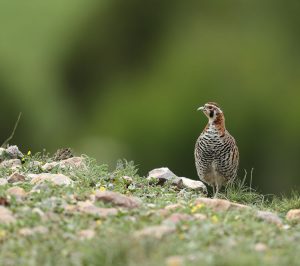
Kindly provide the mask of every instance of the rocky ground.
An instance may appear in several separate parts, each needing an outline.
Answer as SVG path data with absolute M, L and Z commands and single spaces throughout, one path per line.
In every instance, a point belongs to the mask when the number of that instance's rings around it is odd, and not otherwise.
M 201 182 L 182 177 L 178 177 L 167 168 L 161 168 L 150 171 L 147 177 L 140 177 L 132 162 L 119 161 L 114 171 L 109 171 L 108 166 L 99 164 L 88 156 L 74 157 L 70 151 L 62 150 L 52 158 L 44 154 L 24 155 L 14 146 L 0 151 L 0 265 L 150 265 L 180 266 L 185 265 L 300 265 L 297 256 L 300 250 L 298 243 L 300 236 L 300 196 L 295 193 L 289 198 L 274 198 L 267 201 L 263 196 L 246 187 L 240 182 L 228 187 L 225 193 L 220 195 L 219 199 L 208 198 L 206 188 Z

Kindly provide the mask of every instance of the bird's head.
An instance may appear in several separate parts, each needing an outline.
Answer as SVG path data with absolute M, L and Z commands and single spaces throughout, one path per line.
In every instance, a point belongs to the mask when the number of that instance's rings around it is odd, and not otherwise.
M 209 120 L 209 124 L 213 124 L 219 126 L 225 127 L 225 119 L 223 113 L 223 112 L 217 103 L 212 102 L 208 102 L 203 106 L 199 107 L 197 110 L 201 111 L 207 116 Z
M 208 118 L 210 121 L 214 121 L 218 116 L 223 116 L 223 113 L 220 107 L 216 103 L 212 102 L 209 102 L 202 106 L 197 109 L 198 111 L 202 111 Z

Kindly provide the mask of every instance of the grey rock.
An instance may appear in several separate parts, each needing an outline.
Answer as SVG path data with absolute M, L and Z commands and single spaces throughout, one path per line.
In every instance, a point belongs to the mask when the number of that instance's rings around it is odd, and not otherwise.
M 172 183 L 173 185 L 177 185 L 180 181 L 180 178 L 173 173 L 170 169 L 166 167 L 164 167 L 160 168 L 154 169 L 148 173 L 147 181 L 148 179 L 150 183 L 155 183 L 159 185 L 161 185 L 168 181 Z
M 16 199 L 21 200 L 25 198 L 26 198 L 27 194 L 23 188 L 16 186 L 14 187 L 12 187 L 6 190 L 6 193 L 11 196 L 15 197 Z
M 0 224 L 3 224 L 8 225 L 16 222 L 16 220 L 14 216 L 13 215 L 10 210 L 2 206 L 0 206 Z
M 174 213 L 173 214 L 172 213 L 169 217 L 162 222 L 165 224 L 177 224 L 181 222 L 183 222 L 190 221 L 194 219 L 194 217 L 188 214 L 182 213 Z
M 59 214 L 55 213 L 52 211 L 47 211 L 43 217 L 41 217 L 42 222 L 48 222 L 46 223 L 51 222 L 57 223 L 61 222 L 61 216 Z
M 34 233 L 43 234 L 48 234 L 49 231 L 48 228 L 47 228 L 43 226 L 37 226 L 33 228 L 34 232 Z
M 78 232 L 78 235 L 81 240 L 87 240 L 91 239 L 95 237 L 96 233 L 95 231 L 90 229 L 85 229 L 87 230 L 82 230 Z
M 53 197 L 43 199 L 42 202 L 40 202 L 38 206 L 42 207 L 40 208 L 46 209 L 51 211 L 57 208 L 61 208 L 64 209 L 67 204 L 65 200 L 59 197 L 51 196 Z
M 35 226 L 37 227 L 29 228 L 22 228 L 19 230 L 19 234 L 23 236 L 30 236 L 36 234 L 48 234 L 49 232 L 48 228 L 43 226 Z
M 11 160 L 6 160 L 0 163 L 0 169 L 1 167 L 4 168 L 8 168 L 15 169 L 20 168 L 22 167 L 22 163 L 20 159 L 9 159 Z
M 291 211 L 290 209 L 286 215 L 286 219 L 289 221 L 298 222 L 300 222 L 300 209 L 291 209 Z
M 283 225 L 282 221 L 279 216 L 275 213 L 267 211 L 257 211 L 256 216 L 259 219 L 267 222 L 270 223 L 274 224 L 278 226 L 282 226 Z
M 4 185 L 8 184 L 8 181 L 4 178 L 0 178 L 0 186 L 4 186 Z
M 42 166 L 42 162 L 36 161 L 32 161 L 29 163 L 29 167 L 32 168 L 41 167 Z
M 200 181 L 196 180 L 189 179 L 184 177 L 181 177 L 179 182 L 178 185 L 179 188 L 185 188 L 197 191 L 199 191 L 206 195 L 207 193 L 207 189 L 204 183 Z
M 85 166 L 84 162 L 84 158 L 80 157 L 73 157 L 65 160 L 52 162 L 50 163 L 46 163 L 42 168 L 43 171 L 50 171 L 54 168 L 57 167 L 63 169 L 69 168 L 72 169 L 76 168 L 83 167 Z
M 80 211 L 78 212 L 89 214 L 97 216 L 101 218 L 105 218 L 109 216 L 113 216 L 117 215 L 119 211 L 115 208 L 101 208 L 96 206 L 90 201 L 86 201 L 84 202 L 78 202 L 77 206 L 76 206 L 72 208 L 70 206 L 66 207 L 66 209 L 65 210 L 70 213 L 77 211 Z
M 151 209 L 156 208 L 157 205 L 152 203 L 148 203 L 146 206 Z
M 143 229 L 136 232 L 135 232 L 134 236 L 137 238 L 151 237 L 153 238 L 160 239 L 167 235 L 171 234 L 177 231 L 175 226 L 159 225 L 157 226 L 153 226 L 147 227 Z
M 19 230 L 19 234 L 22 236 L 30 236 L 34 234 L 33 230 L 29 228 L 22 228 Z
M 30 193 L 40 193 L 42 191 L 49 191 L 50 189 L 50 188 L 49 184 L 45 183 L 41 183 L 43 182 L 37 184 L 31 189 Z
M 184 206 L 182 204 L 178 203 L 173 203 L 175 204 L 170 204 L 166 206 L 165 207 L 166 210 L 170 210 L 170 211 L 183 208 Z
M 193 215 L 196 220 L 201 221 L 208 219 L 206 218 L 208 217 L 204 214 L 200 213 L 196 213 Z
M 220 199 L 202 198 L 197 198 L 195 201 L 195 205 L 202 204 L 209 208 L 213 209 L 215 211 L 224 211 L 240 209 L 250 209 L 250 207 L 246 205 L 241 204 L 228 201 L 229 200 Z
M 30 178 L 31 178 L 30 184 L 37 184 L 42 183 L 46 181 L 53 183 L 55 185 L 63 185 L 68 186 L 73 184 L 73 182 L 69 177 L 62 174 L 56 174 L 44 173 L 40 174 L 31 174 L 27 176 Z
M 49 163 L 44 164 L 46 165 L 41 166 L 42 170 L 46 172 L 49 171 L 51 171 L 53 168 L 58 167 L 60 166 L 60 162 L 53 162 Z
M 269 248 L 263 243 L 256 243 L 254 247 L 254 250 L 258 252 L 264 252 Z
M 130 209 L 139 207 L 141 205 L 141 201 L 137 198 L 133 197 L 128 197 L 119 193 L 115 192 L 107 191 L 96 191 L 95 196 L 95 200 L 97 201 L 101 201 L 109 203 L 111 203 L 114 205 L 127 208 L 131 208 Z
M 203 194 L 207 194 L 207 189 L 205 185 L 200 181 L 196 180 L 192 180 L 185 177 L 179 177 L 173 173 L 170 169 L 166 167 L 161 167 L 163 168 L 158 168 L 153 170 L 148 173 L 147 180 L 151 183 L 156 183 L 157 185 L 161 185 L 165 183 L 165 182 L 169 182 L 173 185 L 178 187 L 180 189 L 184 189 L 184 188 L 188 189 L 202 192 Z
M 9 156 L 11 159 L 15 159 L 22 158 L 24 156 L 22 152 L 20 152 L 19 148 L 15 145 L 11 146 L 9 146 L 6 150 L 6 152 Z

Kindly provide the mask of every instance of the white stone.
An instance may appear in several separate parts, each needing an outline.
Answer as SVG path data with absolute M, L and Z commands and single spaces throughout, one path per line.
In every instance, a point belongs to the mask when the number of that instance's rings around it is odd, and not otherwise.
M 197 198 L 195 201 L 195 206 L 199 204 L 202 204 L 209 208 L 213 209 L 215 211 L 219 211 L 238 210 L 245 210 L 250 209 L 250 207 L 246 205 L 241 204 L 228 201 L 229 200 L 220 199 L 202 198 Z
M 20 151 L 18 147 L 19 146 L 14 145 L 13 146 L 9 146 L 6 150 L 6 153 L 13 159 L 22 158 L 24 155 Z
M 7 225 L 15 222 L 16 220 L 10 210 L 2 206 L 0 206 L 0 224 L 5 224 Z
M 23 188 L 19 187 L 15 186 L 17 187 L 12 187 L 6 190 L 6 193 L 9 195 L 14 197 L 18 199 L 23 199 L 25 198 L 27 194 Z
M 183 205 L 179 203 L 176 203 L 172 204 L 165 206 L 165 209 L 168 210 L 174 210 L 178 209 L 183 208 Z
M 156 182 L 159 184 L 163 184 L 168 181 L 171 181 L 173 185 L 177 185 L 180 179 L 179 178 L 179 177 L 174 174 L 170 169 L 166 167 L 161 167 L 163 168 L 158 168 L 154 169 L 148 173 L 148 175 L 147 179 L 151 182 Z
M 33 161 L 29 163 L 29 167 L 33 168 L 34 167 L 41 167 L 42 165 L 42 163 L 38 161 Z
M 186 188 L 189 189 L 204 192 L 202 193 L 207 194 L 207 189 L 204 183 L 200 181 L 196 180 L 189 179 L 185 177 L 181 177 L 179 182 L 178 187 L 182 188 Z
M 78 235 L 81 240 L 86 240 L 86 239 L 88 240 L 94 238 L 96 233 L 94 232 L 96 231 L 89 229 L 85 229 L 87 230 L 83 230 L 79 231 Z
M 115 208 L 103 208 L 95 206 L 91 201 L 86 201 L 84 202 L 79 202 L 78 201 L 77 206 L 71 205 L 67 205 L 65 209 L 66 212 L 70 212 L 71 213 L 75 211 L 79 211 L 79 212 L 88 214 L 95 215 L 102 218 L 105 218 L 109 216 L 113 216 L 117 215 L 119 211 Z
M 7 184 L 9 182 L 4 178 L 0 178 L 0 186 L 3 186 Z
M 33 184 L 38 184 L 47 181 L 52 183 L 56 185 L 64 185 L 68 186 L 73 184 L 73 181 L 68 177 L 62 174 L 57 174 L 44 173 L 40 174 L 31 174 L 27 176 L 32 179 L 30 183 Z
M 254 249 L 255 251 L 262 252 L 266 251 L 268 247 L 264 244 L 262 243 L 257 243 L 256 245 L 255 243 Z
M 21 168 L 22 164 L 20 159 L 12 159 L 10 160 L 6 160 L 0 163 L 0 167 L 6 168 L 10 168 L 14 169 Z
M 300 222 L 300 209 L 291 209 L 291 211 L 290 209 L 286 215 L 286 219 L 290 221 L 299 222 Z
M 158 226 L 150 226 L 135 232 L 134 235 L 137 238 L 151 237 L 153 238 L 160 239 L 167 235 L 174 233 L 176 231 L 176 227 L 174 226 L 160 225 L 156 225 Z
M 170 169 L 166 167 L 161 167 L 163 168 L 158 168 L 151 170 L 148 174 L 148 178 L 151 178 L 164 179 L 168 180 L 172 178 L 177 177 Z
M 113 204 L 114 205 L 122 207 L 131 209 L 132 208 L 137 208 L 141 206 L 141 201 L 139 198 L 133 197 L 129 197 L 117 192 L 107 191 L 96 191 L 95 194 L 95 200 Z
M 257 211 L 256 216 L 258 219 L 263 220 L 267 222 L 272 223 L 278 226 L 282 226 L 283 225 L 282 221 L 276 213 L 274 213 L 267 211 Z
M 84 166 L 84 158 L 80 157 L 73 157 L 68 159 L 56 162 L 46 163 L 43 167 L 42 165 L 42 170 L 45 171 L 51 171 L 53 168 L 58 167 L 62 169 L 69 168 L 78 168 Z
M 29 228 L 22 228 L 19 230 L 19 234 L 23 236 L 30 236 L 36 234 L 48 234 L 49 232 L 48 228 L 47 228 L 43 226 L 35 226 L 37 227 Z

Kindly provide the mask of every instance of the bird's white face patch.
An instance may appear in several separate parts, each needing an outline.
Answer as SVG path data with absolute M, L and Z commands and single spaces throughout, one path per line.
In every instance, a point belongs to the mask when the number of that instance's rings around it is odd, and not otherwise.
M 207 116 L 209 120 L 209 124 L 211 124 L 216 120 L 217 116 L 223 113 L 221 109 L 217 106 L 213 104 L 209 103 L 205 104 L 203 109 L 202 110 L 206 116 Z

